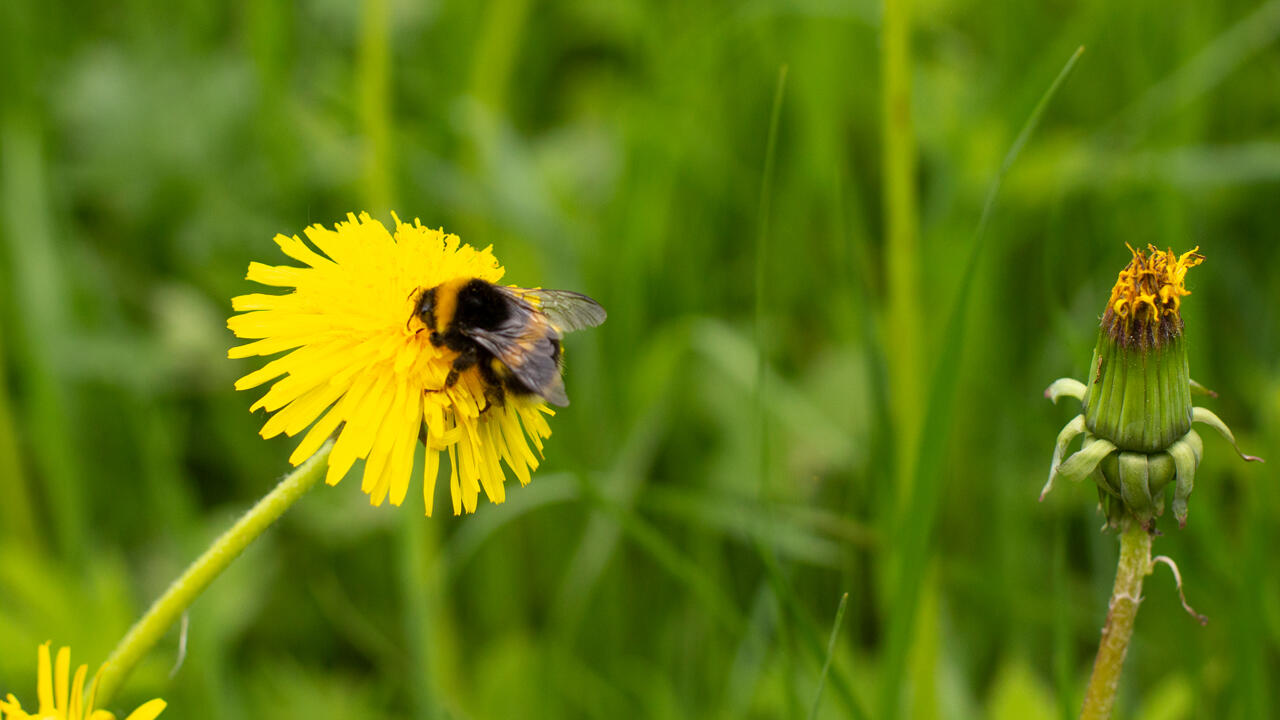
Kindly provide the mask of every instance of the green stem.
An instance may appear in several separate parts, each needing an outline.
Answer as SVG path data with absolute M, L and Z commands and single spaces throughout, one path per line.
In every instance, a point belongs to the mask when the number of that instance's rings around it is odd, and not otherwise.
M 1143 580 L 1151 572 L 1152 564 L 1150 556 L 1152 537 L 1138 522 L 1129 517 L 1122 537 L 1116 578 L 1100 645 L 1080 716 L 1082 720 L 1105 720 L 1111 716 L 1122 668 L 1140 603 Z
M 331 441 L 294 471 L 282 479 L 276 487 L 249 510 L 182 574 L 133 626 L 111 654 L 100 673 L 97 696 L 99 706 L 107 704 L 136 665 L 146 653 L 220 573 L 291 506 L 323 477 L 326 459 L 332 447 Z
M 916 141 L 912 116 L 912 0 L 883 0 L 881 31 L 881 97 L 884 252 L 887 305 L 883 320 L 885 349 L 888 363 L 889 413 L 894 436 L 894 498 L 890 499 L 895 512 L 888 517 L 906 534 L 927 529 L 905 517 L 917 491 L 916 484 L 923 410 L 926 406 L 921 300 Z M 891 681 L 881 683 L 880 714 L 886 720 L 898 720 L 903 692 L 900 680 L 910 658 L 909 684 L 915 713 L 923 717 L 936 714 L 936 699 L 932 677 L 937 661 L 927 638 L 912 634 L 916 620 L 921 618 L 901 607 L 885 606 L 887 614 L 906 613 L 906 634 L 900 638 L 904 645 L 890 652 Z M 895 576 L 906 576 L 916 571 L 904 565 L 904 554 L 900 549 L 889 558 L 883 578 L 886 587 L 895 587 Z M 934 597 L 939 589 L 931 584 L 921 591 L 926 599 Z
M 902 509 L 910 493 L 923 397 L 922 327 L 917 186 L 917 157 L 911 109 L 911 0 L 884 0 L 881 34 L 882 129 L 883 139 L 883 204 L 885 228 L 885 254 L 887 289 L 886 343 L 890 361 L 891 412 L 898 444 L 896 449 L 898 468 L 898 510 Z

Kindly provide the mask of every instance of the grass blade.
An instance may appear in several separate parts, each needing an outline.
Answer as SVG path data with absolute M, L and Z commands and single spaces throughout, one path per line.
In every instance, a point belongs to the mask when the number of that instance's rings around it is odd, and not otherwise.
M 85 496 L 83 455 L 70 428 L 76 428 L 77 409 L 76 394 L 59 359 L 69 353 L 68 339 L 75 337 L 68 300 L 68 278 L 71 274 L 59 249 L 48 192 L 45 144 L 39 130 L 30 119 L 16 114 L 0 124 L 0 145 L 5 149 L 0 164 L 0 237 L 7 247 L 12 269 L 11 292 L 22 312 L 16 314 L 16 375 L 22 379 L 26 398 L 17 420 L 24 428 L 31 446 L 36 470 L 42 478 L 51 520 L 49 532 L 55 549 L 71 559 L 82 559 L 88 522 Z
M 846 608 L 849 595 L 846 591 L 841 598 L 836 613 L 827 648 L 827 652 L 809 715 L 809 720 L 815 720 L 819 711 L 820 703 L 826 680 L 831 664 L 836 644 Z
M 766 495 L 768 456 L 768 438 L 765 409 L 765 385 L 768 354 L 765 345 L 765 311 L 766 269 L 768 265 L 768 242 L 770 203 L 772 191 L 772 179 L 781 109 L 786 87 L 788 66 L 782 65 L 779 70 L 770 116 L 760 188 L 758 208 L 758 231 L 756 240 L 755 279 L 754 337 L 757 349 L 756 396 L 755 412 L 758 437 L 760 484 L 761 493 Z
M 1039 123 L 1045 109 L 1077 62 L 1083 51 L 1081 46 L 1072 55 L 1034 108 L 1009 150 L 987 194 L 961 282 L 948 319 L 939 355 L 948 359 L 938 363 L 931 382 L 912 492 L 900 529 L 898 568 L 891 604 L 893 614 L 890 619 L 880 698 L 881 717 L 890 720 L 898 716 L 908 649 L 912 638 L 920 589 L 927 564 L 930 537 L 938 503 L 941 474 L 949 433 L 959 375 L 959 362 L 964 344 L 968 305 L 978 262 L 983 250 L 987 224 L 1004 178 Z
M 762 557 L 765 562 L 766 577 L 781 605 L 791 616 L 795 622 L 798 638 L 815 659 L 825 657 L 818 629 L 812 619 L 807 613 L 801 601 L 778 565 L 775 554 L 767 547 L 762 550 Z M 846 709 L 848 715 L 856 720 L 865 720 L 868 716 L 859 703 L 853 689 L 852 681 L 838 665 L 831 677 L 834 690 Z

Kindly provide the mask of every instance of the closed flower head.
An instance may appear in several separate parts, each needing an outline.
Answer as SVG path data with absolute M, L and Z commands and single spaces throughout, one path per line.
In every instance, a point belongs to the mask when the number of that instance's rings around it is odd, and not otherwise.
M 1191 379 L 1180 311 L 1182 299 L 1191 293 L 1186 286 L 1187 271 L 1205 261 L 1197 248 L 1179 255 L 1148 246 L 1149 253 L 1129 248 L 1133 258 L 1119 273 L 1102 317 L 1097 343 L 1085 383 L 1065 377 L 1052 384 L 1045 394 L 1048 398 L 1071 397 L 1082 403 L 1081 412 L 1060 432 L 1041 499 L 1061 476 L 1076 480 L 1091 476 L 1098 486 L 1101 505 L 1110 525 L 1117 526 L 1129 515 L 1151 530 L 1164 508 L 1164 490 L 1173 484 L 1173 511 L 1181 526 L 1186 522 L 1188 500 L 1203 450 L 1203 442 L 1191 423 L 1207 423 L 1235 445 L 1231 431 L 1212 411 L 1192 406 L 1192 392 L 1203 389 Z M 1076 436 L 1084 436 L 1082 449 L 1066 458 L 1066 451 Z M 1241 454 L 1246 461 L 1259 459 Z
M 491 289 L 541 321 L 536 292 L 495 285 L 505 272 L 489 248 L 479 250 L 442 231 L 395 220 L 394 235 L 366 213 L 328 229 L 315 225 L 304 230 L 307 240 L 279 235 L 274 239 L 284 253 L 303 266 L 250 264 L 247 279 L 270 286 L 290 289 L 286 294 L 251 294 L 234 298 L 229 327 L 238 337 L 253 340 L 228 352 L 231 358 L 287 353 L 237 381 L 237 390 L 276 381 L 252 407 L 273 413 L 261 430 L 263 437 L 303 435 L 289 460 L 296 466 L 312 455 L 337 431 L 325 481 L 335 485 L 359 459 L 364 460 L 362 488 L 375 506 L 387 500 L 398 506 L 408 494 L 416 445 L 425 444 L 423 489 L 426 512 L 431 515 L 440 452 L 449 455 L 453 513 L 474 512 L 481 490 L 495 504 L 504 501 L 505 466 L 525 485 L 539 464 L 545 438 L 550 436 L 544 395 L 524 390 L 517 377 L 498 361 L 501 337 L 491 351 L 469 346 L 429 325 L 440 312 L 465 312 L 468 287 Z M 559 389 L 559 334 L 552 324 L 544 323 L 541 337 L 518 339 L 542 350 L 537 376 Z

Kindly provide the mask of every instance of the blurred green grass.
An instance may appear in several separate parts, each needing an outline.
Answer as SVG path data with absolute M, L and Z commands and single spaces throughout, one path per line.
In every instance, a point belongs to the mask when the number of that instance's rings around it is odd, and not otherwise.
M 806 717 L 818 690 L 836 606 L 849 593 L 818 717 L 880 717 L 894 624 L 906 627 L 912 643 L 900 691 L 904 716 L 954 718 L 1072 717 L 1089 668 L 1114 568 L 1115 539 L 1098 534 L 1092 489 L 1072 486 L 1036 504 L 1054 436 L 1069 413 L 1040 397 L 1050 379 L 1084 373 L 1105 294 L 1132 243 L 1203 247 L 1185 307 L 1195 377 L 1222 395 L 1211 403 L 1255 453 L 1272 456 L 1280 435 L 1275 219 L 1280 3 L 915 3 L 912 68 L 924 387 L 941 366 L 956 374 L 956 397 L 923 447 L 941 466 L 923 501 L 938 508 L 933 528 L 903 519 L 891 377 L 901 365 L 889 301 L 882 178 L 878 3 L 447 2 L 162 3 L 136 0 L 110 7 L 8 2 L 0 11 L 0 373 L 0 689 L 31 698 L 37 642 L 69 643 L 86 663 L 102 657 L 166 582 L 285 469 L 290 442 L 262 441 L 231 381 L 253 365 L 225 360 L 225 321 L 249 260 L 281 262 L 269 237 L 362 209 L 417 218 L 497 250 L 513 283 L 583 289 L 610 309 L 608 324 L 570 340 L 567 384 L 575 404 L 555 418 L 546 463 L 532 485 L 470 517 L 422 519 L 419 507 L 371 509 L 352 481 L 309 496 L 211 588 L 191 612 L 190 655 L 172 680 L 176 632 L 135 675 L 119 705 L 162 694 L 176 717 Z M 1150 579 L 1120 698 L 1124 718 L 1267 717 L 1280 664 L 1280 593 L 1275 566 L 1280 500 L 1269 466 L 1245 467 L 1212 438 L 1185 532 L 1167 526 L 1155 549 L 1179 560 L 1191 602 L 1213 620 L 1203 629 L 1184 615 L 1163 570 Z M 1088 49 L 1001 187 L 958 343 L 944 338 L 987 191 L 1017 133 L 1067 57 L 1082 43 Z M 788 71 L 763 214 L 761 183 L 779 68 Z M 904 570 L 924 579 L 918 609 L 904 618 L 891 583 Z M 898 569 L 903 532 L 921 532 L 923 556 Z M 765 302 L 757 312 L 756 259 L 764 256 Z

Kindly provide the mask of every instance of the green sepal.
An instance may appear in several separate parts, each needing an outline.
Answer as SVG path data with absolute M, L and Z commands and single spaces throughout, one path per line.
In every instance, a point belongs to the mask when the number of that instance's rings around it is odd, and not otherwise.
M 1113 529 L 1118 529 L 1127 512 L 1122 498 L 1105 488 L 1105 483 L 1100 478 L 1095 478 L 1099 492 L 1099 506 L 1105 520 L 1102 530 Z
M 1149 490 L 1158 507 L 1160 503 L 1158 496 L 1176 477 L 1176 468 L 1172 458 L 1165 452 L 1146 454 L 1148 466 L 1148 484 Z M 1157 515 L 1161 514 L 1158 510 Z
M 1100 462 L 1094 475 L 1093 479 L 1118 501 L 1122 500 L 1120 484 L 1119 480 L 1120 476 L 1118 463 L 1119 453 L 1117 452 L 1108 455 Z
M 1218 393 L 1210 389 L 1193 379 L 1189 379 L 1189 383 L 1191 392 L 1194 395 L 1205 395 L 1214 398 L 1218 398 Z
M 1187 501 L 1193 489 L 1194 479 L 1203 451 L 1202 441 L 1197 432 L 1192 429 L 1182 438 L 1171 445 L 1167 452 L 1175 464 L 1177 477 L 1172 508 L 1180 527 L 1185 528 L 1187 513 Z
M 1163 514 L 1165 502 L 1162 492 L 1177 476 L 1174 460 L 1166 452 L 1146 453 L 1119 451 L 1108 455 L 1099 463 L 1093 477 L 1100 489 L 1110 496 L 1115 507 L 1103 505 L 1110 524 L 1114 525 L 1124 513 L 1130 513 L 1141 521 L 1147 528 L 1153 527 L 1153 519 Z
M 1118 453 L 1111 453 L 1100 462 L 1091 477 L 1094 482 L 1104 493 L 1118 501 L 1122 500 L 1118 484 L 1112 482 L 1111 478 L 1118 478 Z
M 1160 452 L 1147 455 L 1148 471 L 1148 488 L 1154 503 L 1154 514 L 1158 517 L 1163 515 L 1165 508 L 1165 489 L 1176 477 L 1176 468 L 1172 458 L 1165 452 Z
M 1072 378 L 1060 378 L 1052 383 L 1045 391 L 1044 396 L 1055 404 L 1060 397 L 1070 397 L 1083 402 L 1087 387 L 1081 382 Z
M 1108 440 L 1091 436 L 1087 436 L 1082 449 L 1073 454 L 1057 468 L 1057 472 L 1050 477 L 1050 482 L 1060 477 L 1077 482 L 1092 474 L 1104 457 L 1117 450 L 1116 445 Z
M 1154 523 L 1154 507 L 1148 482 L 1148 463 L 1146 454 L 1123 451 L 1118 454 L 1121 495 L 1128 510 L 1149 530 Z
M 1219 417 L 1210 410 L 1200 407 L 1192 407 L 1192 421 L 1208 425 L 1219 432 L 1233 447 L 1243 460 L 1248 461 L 1265 462 L 1262 458 L 1245 454 L 1241 451 L 1231 430 Z
M 1053 485 L 1055 474 L 1061 464 L 1066 450 L 1074 438 L 1085 431 L 1085 420 L 1083 415 L 1076 415 L 1062 430 L 1058 436 L 1052 457 L 1050 470 L 1047 481 L 1043 488 L 1039 499 L 1042 501 Z M 1062 381 L 1058 380 L 1055 385 Z

